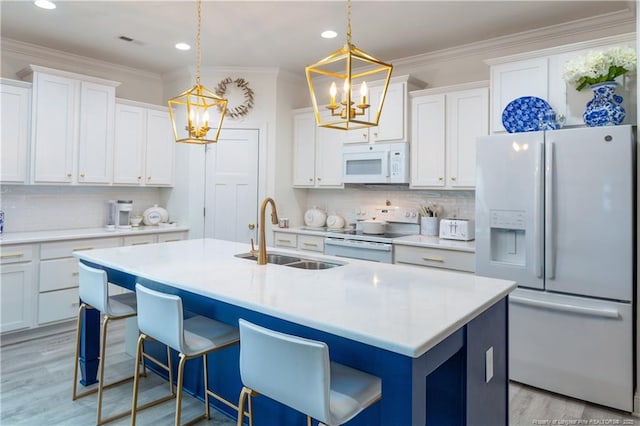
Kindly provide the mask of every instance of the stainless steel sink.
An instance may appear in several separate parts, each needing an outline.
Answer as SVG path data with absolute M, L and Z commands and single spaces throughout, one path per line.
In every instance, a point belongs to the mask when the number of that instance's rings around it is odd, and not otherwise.
M 307 259 L 286 255 L 275 253 L 267 253 L 267 263 L 275 264 L 310 270 L 317 270 L 328 269 L 336 267 L 344 265 L 340 263 L 320 261 L 322 260 Z M 237 257 L 250 260 L 257 261 L 257 256 L 250 253 L 242 253 L 234 255 Z
M 342 264 L 311 260 L 300 260 L 302 261 L 286 264 L 285 266 L 293 267 L 301 269 L 314 270 L 318 270 L 329 269 L 335 267 L 342 266 Z
M 267 253 L 267 262 L 270 263 L 282 265 L 295 262 L 298 262 L 302 260 L 301 258 L 286 255 L 271 253 Z M 250 253 L 241 253 L 234 256 L 250 260 L 257 260 L 257 256 Z

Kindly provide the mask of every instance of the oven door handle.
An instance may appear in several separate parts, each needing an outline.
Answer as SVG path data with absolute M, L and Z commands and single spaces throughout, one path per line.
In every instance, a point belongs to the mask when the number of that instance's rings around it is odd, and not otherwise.
M 392 251 L 392 244 L 380 243 L 363 242 L 363 244 L 355 243 L 354 242 L 340 239 L 331 239 L 325 239 L 325 246 L 328 245 L 355 248 L 359 248 L 369 250 L 388 251 Z

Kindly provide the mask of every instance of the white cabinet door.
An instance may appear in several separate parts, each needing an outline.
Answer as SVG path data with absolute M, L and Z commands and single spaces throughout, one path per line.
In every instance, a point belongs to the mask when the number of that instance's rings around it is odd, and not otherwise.
M 401 82 L 390 82 L 383 107 L 377 127 L 352 130 L 345 133 L 342 139 L 344 143 L 381 142 L 404 142 L 408 141 L 407 132 L 407 83 L 403 81 Z M 372 86 L 369 90 L 369 103 L 371 106 L 367 111 L 363 117 L 368 120 L 373 120 L 372 113 L 377 110 L 382 94 L 383 86 Z
M 0 84 L 1 111 L 1 123 L 0 180 L 4 183 L 27 183 L 28 150 L 29 144 L 30 102 L 31 90 L 28 86 L 12 85 L 4 82 Z
M 411 165 L 411 187 L 444 187 L 445 180 L 445 94 L 422 96 L 412 99 L 412 122 Z
M 466 187 L 471 188 L 475 186 L 476 157 L 476 140 L 478 136 L 488 135 L 488 112 L 489 104 L 487 87 L 447 94 L 446 101 L 446 114 L 447 120 L 446 124 L 447 170 L 447 185 L 453 187 Z
M 342 138 L 344 131 L 335 129 L 325 128 L 318 128 L 316 131 L 316 142 L 315 155 L 316 185 L 319 187 L 343 187 L 342 178 Z
M 32 161 L 33 183 L 71 183 L 75 172 L 73 163 L 76 140 L 78 98 L 79 82 L 73 79 L 41 73 L 34 73 L 32 111 Z
M 31 262 L 2 265 L 2 271 L 0 275 L 0 333 L 22 329 L 31 327 L 33 323 L 33 312 L 32 308 L 35 304 L 35 293 L 33 287 L 33 264 Z
M 313 187 L 315 184 L 315 145 L 316 123 L 315 118 L 312 112 L 296 113 L 293 118 L 293 135 L 294 139 L 293 154 L 293 186 L 300 187 Z
M 136 105 L 130 105 L 126 103 L 118 103 L 116 106 L 113 183 L 123 185 L 160 186 L 170 186 L 174 184 L 175 143 L 168 112 Z
M 81 82 L 80 109 L 80 123 L 78 153 L 78 183 L 91 184 L 111 184 L 113 175 L 114 118 L 115 102 L 115 87 L 86 82 Z
M 491 86 L 492 90 L 491 107 L 491 128 L 492 132 L 504 132 L 505 130 L 502 124 L 502 113 L 507 104 L 517 98 L 525 96 L 535 96 L 547 100 L 549 96 L 548 85 L 548 59 L 544 57 L 491 66 Z
M 371 140 L 378 142 L 406 141 L 406 121 L 405 114 L 407 109 L 406 107 L 407 85 L 403 82 L 397 83 L 390 83 L 386 95 L 385 101 L 377 127 L 371 128 L 369 131 Z M 380 102 L 383 87 L 375 86 L 370 88 L 370 103 L 375 110 Z
M 171 124 L 170 117 L 168 112 L 149 109 L 147 113 L 147 120 L 146 169 L 146 185 L 157 186 L 170 186 L 174 184 L 174 175 L 175 141 Z
M 115 111 L 115 132 L 113 176 L 113 184 L 143 185 L 145 180 L 143 177 L 145 168 L 146 136 L 146 109 L 140 107 L 123 104 L 116 104 Z

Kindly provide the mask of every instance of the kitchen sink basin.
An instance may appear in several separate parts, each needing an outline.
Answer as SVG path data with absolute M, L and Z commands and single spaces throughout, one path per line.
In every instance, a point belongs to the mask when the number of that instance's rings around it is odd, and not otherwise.
M 342 263 L 328 262 L 311 259 L 307 259 L 286 255 L 274 253 L 267 253 L 267 263 L 269 263 L 310 270 L 316 270 L 329 269 L 335 267 L 342 266 Z M 241 253 L 234 256 L 237 257 L 249 260 L 257 261 L 257 256 L 250 253 Z
M 295 262 L 298 262 L 302 260 L 301 258 L 285 255 L 271 253 L 267 253 L 267 263 L 271 263 L 276 264 L 283 265 Z M 241 258 L 257 261 L 257 256 L 250 253 L 241 253 L 234 256 Z
M 285 266 L 293 267 L 301 269 L 313 270 L 317 270 L 328 269 L 335 267 L 342 266 L 341 264 L 321 261 L 311 260 L 300 260 L 302 261 L 286 264 Z

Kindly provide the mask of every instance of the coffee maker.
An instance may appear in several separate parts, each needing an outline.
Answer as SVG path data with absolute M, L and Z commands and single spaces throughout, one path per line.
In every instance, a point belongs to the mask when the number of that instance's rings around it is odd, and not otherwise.
M 117 200 L 116 207 L 116 228 L 122 228 L 129 229 L 131 228 L 130 221 L 130 216 L 133 209 L 133 204 L 132 200 Z

